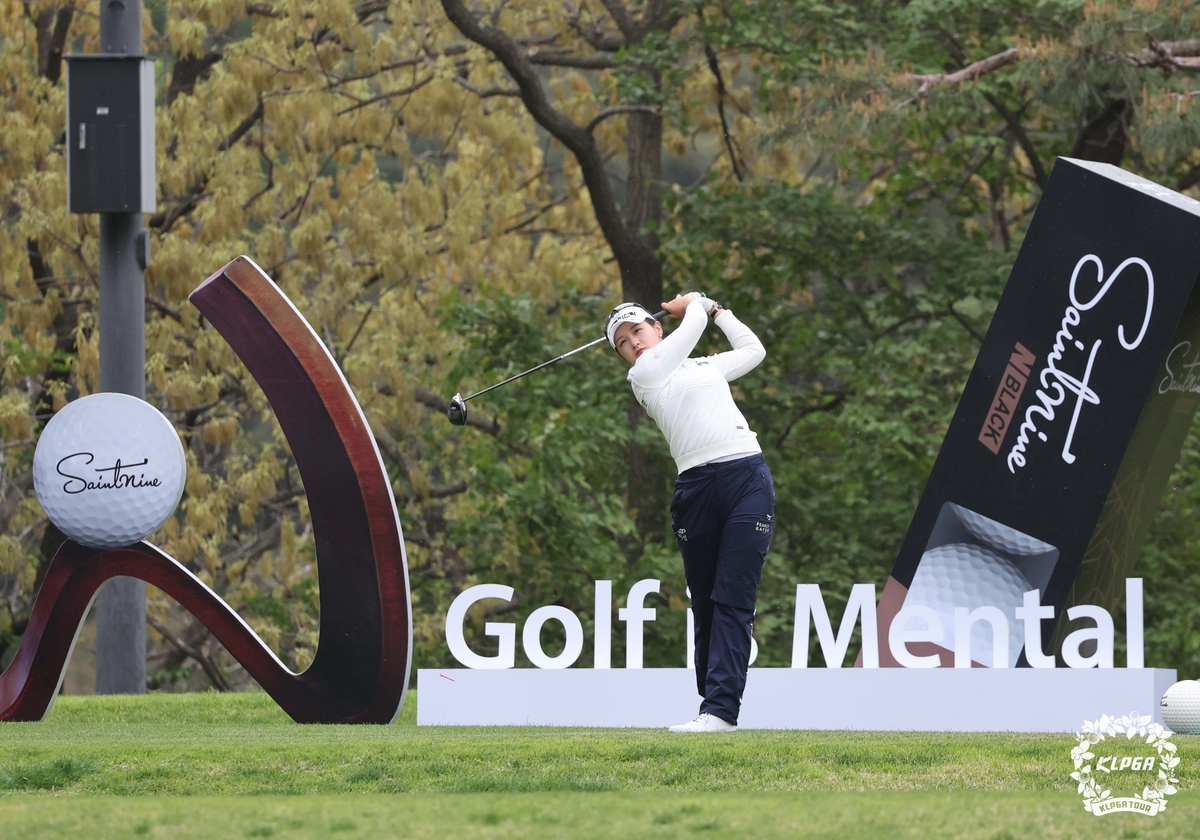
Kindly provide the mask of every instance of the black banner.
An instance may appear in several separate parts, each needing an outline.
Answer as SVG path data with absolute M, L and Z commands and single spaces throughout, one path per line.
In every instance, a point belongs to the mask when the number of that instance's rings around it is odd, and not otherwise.
M 1086 602 L 1115 607 L 1190 425 L 1200 391 L 1200 300 L 1192 296 L 1200 270 L 1200 203 L 1107 164 L 1059 158 L 1039 204 L 878 607 L 881 665 L 896 665 L 887 645 L 891 620 L 906 601 L 944 612 L 948 604 L 972 608 L 986 603 L 1006 611 L 1012 628 L 1011 664 L 1022 664 L 1020 623 L 1012 620 L 1022 590 L 1040 589 L 1042 605 L 1054 606 L 1056 619 L 1086 591 Z M 947 667 L 948 645 L 910 644 L 912 653 L 940 652 Z M 972 644 L 973 659 L 987 666 L 991 658 L 976 655 L 982 645 Z M 1044 639 L 1056 621 L 1043 622 Z M 952 622 L 944 638 L 953 638 Z

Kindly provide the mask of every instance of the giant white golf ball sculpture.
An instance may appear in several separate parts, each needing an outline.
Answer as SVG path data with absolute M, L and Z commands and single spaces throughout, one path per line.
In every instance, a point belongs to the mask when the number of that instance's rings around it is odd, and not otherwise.
M 1200 734 L 1200 682 L 1192 680 L 1185 680 L 1176 683 L 1166 690 L 1160 702 L 1160 711 L 1163 723 L 1174 732 L 1185 734 Z
M 942 647 L 955 651 L 954 631 L 955 625 L 954 611 L 957 606 L 971 610 L 984 606 L 994 606 L 1004 612 L 1009 620 L 1009 667 L 1014 667 L 1023 645 L 1022 623 L 1014 621 L 1014 609 L 1023 605 L 1023 593 L 1033 588 L 1023 574 L 1010 560 L 987 548 L 967 543 L 952 543 L 928 550 L 923 555 L 906 596 L 904 606 L 920 605 L 932 608 L 939 616 L 943 629 Z M 993 650 L 990 623 L 980 621 L 973 625 L 970 640 L 971 659 L 989 667 L 995 667 L 992 661 Z
M 132 545 L 157 530 L 173 513 L 181 496 L 186 475 L 185 451 L 170 421 L 149 403 L 125 394 L 99 393 L 70 402 L 46 424 L 35 450 L 33 470 L 35 492 L 47 516 L 59 530 L 76 542 L 96 549 Z

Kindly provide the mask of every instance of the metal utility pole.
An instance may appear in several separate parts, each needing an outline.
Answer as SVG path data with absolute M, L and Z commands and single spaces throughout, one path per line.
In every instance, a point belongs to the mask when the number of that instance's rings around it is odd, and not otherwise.
M 100 213 L 100 308 L 99 390 L 145 397 L 145 287 L 146 237 L 142 212 L 120 213 Z M 97 598 L 96 687 L 97 694 L 140 694 L 146 692 L 146 583 L 133 578 L 117 577 L 103 587 Z M 142 0 L 101 0 L 100 36 L 101 54 L 138 55 L 142 53 Z

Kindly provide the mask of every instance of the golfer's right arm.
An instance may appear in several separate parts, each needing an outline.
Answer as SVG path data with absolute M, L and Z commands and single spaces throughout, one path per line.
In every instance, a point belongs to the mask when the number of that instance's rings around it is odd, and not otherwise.
M 630 371 L 629 380 L 642 389 L 652 390 L 666 383 L 695 347 L 704 330 L 708 317 L 699 300 L 694 300 L 687 306 L 682 322 L 673 332 L 654 347 L 644 352 L 637 360 Z

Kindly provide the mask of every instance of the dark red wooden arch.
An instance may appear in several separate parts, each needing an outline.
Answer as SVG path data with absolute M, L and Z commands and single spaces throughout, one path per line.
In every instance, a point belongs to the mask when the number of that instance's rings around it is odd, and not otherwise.
M 287 438 L 306 489 L 318 561 L 321 617 L 320 637 L 313 664 L 301 675 L 289 671 L 231 607 L 182 565 L 147 542 L 120 549 L 89 549 L 69 541 L 63 544 L 49 566 L 15 659 L 0 677 L 0 720 L 40 720 L 53 704 L 79 628 L 100 585 L 116 575 L 140 578 L 166 592 L 199 619 L 287 713 L 300 722 L 345 723 L 391 723 L 403 706 L 411 663 L 411 605 L 405 549 L 390 484 L 368 423 L 339 368 L 307 322 L 275 284 L 248 257 L 239 257 L 210 277 L 189 298 L 223 336 L 265 392 Z

